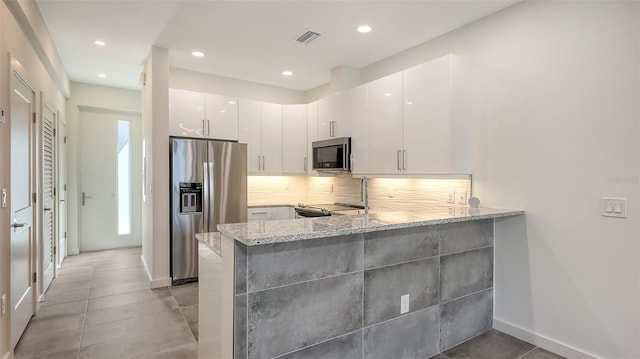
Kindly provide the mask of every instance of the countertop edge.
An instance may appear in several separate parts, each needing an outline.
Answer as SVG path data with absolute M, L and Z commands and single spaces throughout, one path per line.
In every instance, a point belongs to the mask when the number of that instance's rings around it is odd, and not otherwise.
M 255 239 L 248 239 L 237 233 L 224 227 L 226 225 L 218 226 L 218 229 L 222 234 L 248 246 L 262 245 L 312 239 L 340 236 L 380 231 L 443 224 L 497 218 L 516 216 L 525 214 L 525 210 L 511 210 L 503 209 L 485 208 L 484 210 L 500 211 L 498 212 L 481 214 L 458 217 L 453 217 L 412 221 L 397 223 L 371 223 L 364 227 L 354 228 L 327 228 L 327 230 L 304 233 L 280 234 L 271 235 L 267 234 Z M 365 220 L 365 215 L 350 216 L 350 217 Z M 287 221 L 300 221 L 300 219 L 292 219 Z
M 222 257 L 221 248 L 221 234 L 218 232 L 210 232 L 208 233 L 195 233 L 196 240 L 197 240 L 204 244 L 217 254 Z

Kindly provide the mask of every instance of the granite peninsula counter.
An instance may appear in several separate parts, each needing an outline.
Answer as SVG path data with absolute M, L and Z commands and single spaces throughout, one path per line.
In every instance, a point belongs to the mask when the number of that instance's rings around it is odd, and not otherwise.
M 525 211 L 484 208 L 473 209 L 465 206 L 432 206 L 421 212 L 373 212 L 368 215 L 348 214 L 319 218 L 266 221 L 218 225 L 219 234 L 200 234 L 200 269 L 199 358 L 288 358 L 314 358 L 320 355 L 338 358 L 428 358 L 491 329 L 493 316 L 494 220 L 523 215 Z

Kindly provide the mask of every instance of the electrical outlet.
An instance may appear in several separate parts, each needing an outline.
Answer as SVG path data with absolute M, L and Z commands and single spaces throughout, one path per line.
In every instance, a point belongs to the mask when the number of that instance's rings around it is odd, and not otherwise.
M 410 295 L 408 294 L 406 294 L 401 296 L 401 307 L 400 314 L 403 314 L 409 312 L 409 301 Z
M 453 191 L 449 191 L 448 194 L 447 203 L 455 203 L 455 192 Z
M 2 295 L 0 298 L 0 302 L 1 310 L 0 309 L 1 316 L 4 316 L 6 313 L 6 295 Z

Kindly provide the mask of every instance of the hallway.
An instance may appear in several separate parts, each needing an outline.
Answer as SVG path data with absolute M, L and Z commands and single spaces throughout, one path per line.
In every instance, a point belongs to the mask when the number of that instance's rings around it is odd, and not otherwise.
M 86 253 L 67 257 L 48 291 L 38 315 L 32 318 L 15 351 L 15 359 L 32 358 L 72 359 L 85 358 L 97 359 L 104 358 L 197 358 L 198 283 L 166 288 L 149 289 L 149 281 L 141 262 L 141 248 L 130 248 Z

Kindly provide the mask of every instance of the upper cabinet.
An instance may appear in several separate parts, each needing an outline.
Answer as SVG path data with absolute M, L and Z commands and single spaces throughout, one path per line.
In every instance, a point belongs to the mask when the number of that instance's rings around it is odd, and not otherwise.
M 307 173 L 315 173 L 312 168 L 313 168 L 313 160 L 312 143 L 318 140 L 318 105 L 319 101 L 315 101 L 308 104 L 307 107 L 307 168 Z
M 350 118 L 349 114 L 351 105 L 348 98 L 345 94 L 345 92 L 335 94 L 331 95 L 318 101 L 318 140 L 322 140 L 340 137 L 350 136 Z
M 471 136 L 472 116 L 472 63 L 456 55 L 448 55 L 414 67 L 402 72 L 403 82 L 403 133 L 404 143 L 402 156 L 403 170 L 410 174 L 470 174 L 472 169 L 472 140 Z
M 247 158 L 248 174 L 282 174 L 282 105 L 250 100 L 240 100 L 239 107 L 239 142 L 248 144 Z
M 238 140 L 238 100 L 234 98 L 177 89 L 169 89 L 169 134 L 174 136 L 197 137 L 226 140 Z
M 344 96 L 347 98 L 350 105 L 348 109 L 348 116 L 350 120 L 351 130 L 351 148 L 352 154 L 351 161 L 352 175 L 366 174 L 369 167 L 369 145 L 370 141 L 369 136 L 370 128 L 368 120 L 367 105 L 367 85 L 362 85 L 345 91 Z
M 237 141 L 239 138 L 239 123 L 238 100 L 237 98 L 208 94 L 206 97 L 206 113 L 207 137 L 224 140 L 233 140 Z
M 302 104 L 282 105 L 282 172 L 285 174 L 306 174 L 308 167 L 308 161 L 307 146 L 308 142 L 307 135 L 308 132 L 307 127 L 308 124 L 307 105 Z
M 201 93 L 190 91 L 175 89 L 169 89 L 169 134 L 174 136 L 197 137 L 203 137 L 205 134 L 205 111 L 206 103 L 205 99 L 206 95 Z

